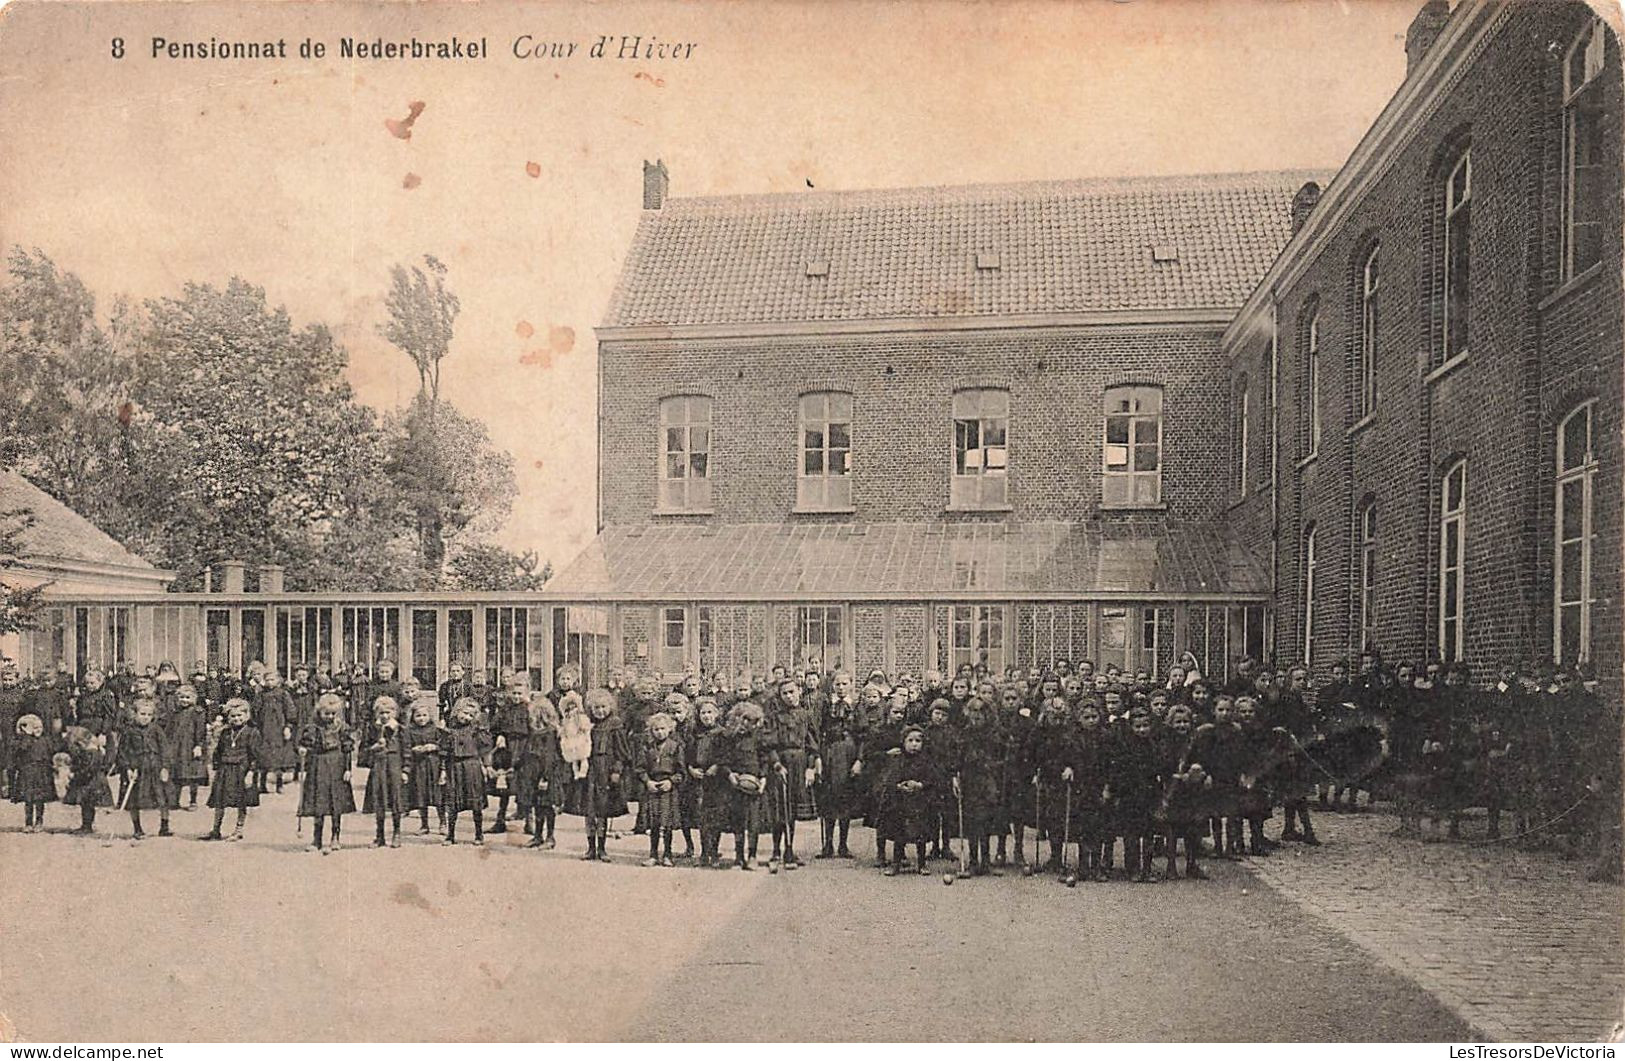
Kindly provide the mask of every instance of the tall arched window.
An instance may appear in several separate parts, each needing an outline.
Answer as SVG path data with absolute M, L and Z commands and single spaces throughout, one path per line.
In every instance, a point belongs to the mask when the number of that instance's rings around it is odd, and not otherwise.
M 1105 390 L 1102 486 L 1102 504 L 1106 506 L 1154 505 L 1160 503 L 1160 483 L 1162 428 L 1162 389 L 1155 386 L 1118 386 Z
M 709 465 L 712 399 L 703 395 L 677 395 L 661 399 L 659 409 L 661 458 L 657 512 L 704 512 L 711 508 Z
M 1594 402 L 1587 402 L 1569 414 L 1560 424 L 1557 435 L 1554 543 L 1554 604 L 1553 655 L 1561 664 L 1588 660 L 1591 640 L 1593 515 L 1593 482 L 1597 466 L 1593 445 L 1593 422 Z
M 1380 246 L 1373 245 L 1362 263 L 1359 280 L 1359 325 L 1355 411 L 1359 420 L 1374 412 L 1376 401 L 1376 381 L 1378 302 L 1380 287 L 1379 254 Z
M 1251 423 L 1250 392 L 1248 377 L 1242 374 L 1239 381 L 1237 424 L 1236 432 L 1237 480 L 1239 494 L 1244 497 L 1248 490 L 1248 477 Z
M 1471 152 L 1464 148 L 1446 174 L 1443 195 L 1442 292 L 1443 296 L 1442 347 L 1439 352 L 1439 363 L 1447 362 L 1466 353 L 1468 349 L 1470 236 L 1471 230 Z
M 1593 18 L 1570 44 L 1564 60 L 1563 95 L 1563 178 L 1561 206 L 1563 211 L 1561 279 L 1567 281 L 1600 262 L 1605 244 L 1604 220 L 1608 206 L 1608 169 L 1610 161 L 1606 143 L 1606 109 L 1601 74 L 1605 68 L 1606 31 L 1602 20 Z
M 1307 436 L 1306 455 L 1317 455 L 1321 437 L 1321 414 L 1319 396 L 1320 356 L 1320 329 L 1318 307 L 1311 311 L 1306 329 L 1304 365 L 1304 402 L 1306 409 Z
M 1376 612 L 1377 519 L 1375 501 L 1369 501 L 1360 509 L 1358 529 L 1359 562 L 1358 627 L 1361 649 L 1369 649 L 1375 642 Z
M 852 486 L 851 465 L 853 397 L 849 392 L 809 392 L 800 398 L 801 443 L 798 458 L 796 508 L 800 511 L 844 511 L 852 506 Z
M 1304 530 L 1302 541 L 1302 570 L 1303 574 L 1301 623 L 1303 659 L 1307 665 L 1313 666 L 1314 626 L 1317 575 L 1316 528 L 1312 523 Z
M 1466 496 L 1466 461 L 1459 461 L 1446 472 L 1441 481 L 1439 534 L 1438 631 L 1438 648 L 1441 659 L 1448 662 L 1461 659 L 1464 651 L 1464 571 Z

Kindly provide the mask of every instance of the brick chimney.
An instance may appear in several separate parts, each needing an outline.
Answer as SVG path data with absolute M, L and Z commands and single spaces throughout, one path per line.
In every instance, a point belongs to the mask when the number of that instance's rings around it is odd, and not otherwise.
M 1294 195 L 1291 206 L 1291 233 L 1295 235 L 1303 226 L 1321 199 L 1322 190 L 1316 181 L 1308 181 Z
M 643 171 L 643 210 L 661 210 L 668 193 L 669 183 L 668 172 L 662 160 L 657 159 L 653 164 L 644 160 Z
M 1440 35 L 1450 16 L 1450 0 L 1426 0 L 1410 24 L 1406 34 L 1405 46 L 1407 58 L 1407 78 L 1417 68 Z
M 263 594 L 280 594 L 284 592 L 284 578 L 285 570 L 282 565 L 268 565 L 260 566 L 259 591 Z
M 245 571 L 246 565 L 242 560 L 224 560 L 218 565 L 221 572 L 221 582 L 220 591 L 229 594 L 239 594 L 244 592 Z

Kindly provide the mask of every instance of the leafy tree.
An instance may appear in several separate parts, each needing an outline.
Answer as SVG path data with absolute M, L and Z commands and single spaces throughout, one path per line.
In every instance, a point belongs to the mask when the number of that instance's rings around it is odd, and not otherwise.
M 378 328 L 379 334 L 409 356 L 418 371 L 421 393 L 428 395 L 431 417 L 440 395 L 440 363 L 448 352 L 460 306 L 458 298 L 445 287 L 446 266 L 432 255 L 424 255 L 424 267 L 395 265 L 391 271 L 392 284 L 384 302 L 390 319 Z
M 390 420 L 391 455 L 384 469 L 399 492 L 402 507 L 415 518 L 421 568 L 425 585 L 438 585 L 444 570 L 448 544 L 466 539 L 476 540 L 498 529 L 508 516 L 516 487 L 511 455 L 494 448 L 484 423 L 464 415 L 448 402 L 440 401 L 438 415 L 426 395 L 420 394 L 405 411 Z
M 451 584 L 456 589 L 496 591 L 541 589 L 553 573 L 551 563 L 544 564 L 540 572 L 536 570 L 538 558 L 534 551 L 515 552 L 494 543 L 476 543 L 460 549 L 451 559 L 449 564 Z
M 60 271 L 43 252 L 15 248 L 8 254 L 5 282 L 0 288 L 0 413 L 0 465 L 9 466 L 101 526 L 116 523 L 133 429 L 129 396 L 131 360 L 119 344 L 127 337 L 128 307 L 120 302 L 114 309 L 114 335 L 102 330 L 95 321 L 95 299 L 75 275 Z
M 3 577 L 5 571 L 18 565 L 23 551 L 22 536 L 33 523 L 33 516 L 25 508 L 0 512 L 0 635 L 34 628 L 42 601 L 44 586 L 39 586 L 25 589 L 11 587 Z

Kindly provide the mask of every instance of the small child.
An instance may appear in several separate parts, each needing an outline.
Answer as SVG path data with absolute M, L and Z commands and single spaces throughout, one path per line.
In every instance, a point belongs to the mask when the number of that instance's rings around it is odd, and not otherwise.
M 207 803 L 214 811 L 213 828 L 202 839 L 220 841 L 226 808 L 235 808 L 237 812 L 236 824 L 230 840 L 241 841 L 249 807 L 259 806 L 259 791 L 255 775 L 264 771 L 263 739 L 259 731 L 250 725 L 251 707 L 245 699 L 233 698 L 224 705 L 225 725 L 218 736 L 213 755 L 214 778 Z
M 729 826 L 735 837 L 735 864 L 742 870 L 753 871 L 763 819 L 763 795 L 770 754 L 761 735 L 764 720 L 763 709 L 755 701 L 746 699 L 731 707 L 728 717 L 729 736 L 722 748 L 721 771 L 729 785 Z
M 258 721 L 264 746 L 265 768 L 261 770 L 259 778 L 262 793 L 269 792 L 272 781 L 278 794 L 282 792 L 286 775 L 295 771 L 297 761 L 294 753 L 292 725 L 297 709 L 290 695 L 283 686 L 280 674 L 275 669 L 266 669 L 262 677 L 262 686 L 254 700 L 254 715 Z
M 375 701 L 372 738 L 363 748 L 360 755 L 361 765 L 368 766 L 369 772 L 364 796 L 363 811 L 375 816 L 375 832 L 374 847 L 383 847 L 385 843 L 384 825 L 387 814 L 391 823 L 390 848 L 400 848 L 400 828 L 404 807 L 407 753 L 405 733 L 398 722 L 398 705 L 391 697 L 381 696 Z
M 676 723 L 670 714 L 662 711 L 649 716 L 645 722 L 647 737 L 640 754 L 636 774 L 643 791 L 643 801 L 646 805 L 650 852 L 644 866 L 674 866 L 671 847 L 674 828 L 679 827 L 678 792 L 686 765 L 685 748 L 675 736 Z
M 298 748 L 305 765 L 306 775 L 301 792 L 298 816 L 314 818 L 312 850 L 325 855 L 340 850 L 342 816 L 356 810 L 351 783 L 351 765 L 355 744 L 354 733 L 342 718 L 344 704 L 336 694 L 328 693 L 317 699 L 317 719 L 299 735 Z M 332 835 L 327 847 L 323 845 L 324 823 L 330 816 L 332 820 Z
M 555 847 L 556 814 L 566 799 L 572 778 L 571 770 L 563 757 L 560 746 L 558 709 L 546 695 L 532 698 L 533 726 L 519 755 L 518 778 L 518 804 L 533 835 L 528 847 Z
M 573 779 L 579 782 L 586 778 L 592 750 L 592 721 L 584 706 L 581 695 L 572 690 L 565 693 L 560 697 L 558 705 L 561 715 L 560 736 L 561 751 L 571 770 Z
M 605 847 L 610 820 L 628 812 L 622 780 L 632 765 L 631 747 L 625 728 L 616 714 L 614 696 L 605 689 L 593 689 L 586 696 L 588 713 L 592 721 L 590 754 L 585 775 L 577 783 L 580 794 L 579 808 L 584 817 L 588 835 L 588 850 L 583 860 L 610 861 Z
M 78 805 L 81 811 L 81 824 L 76 833 L 83 835 L 93 835 L 96 812 L 99 807 L 112 805 L 112 794 L 107 778 L 112 762 L 107 750 L 106 734 L 95 734 L 85 727 L 71 726 L 64 732 L 70 761 L 70 776 L 68 788 L 63 801 L 69 805 Z
M 1001 789 L 1001 752 L 989 713 L 990 708 L 979 699 L 974 699 L 967 704 L 963 722 L 964 727 L 952 784 L 956 828 L 963 821 L 964 842 L 968 847 L 968 872 L 973 876 L 991 875 L 990 836 L 1001 827 L 996 822 L 1003 803 Z
M 882 798 L 876 829 L 877 844 L 883 861 L 887 841 L 893 843 L 894 857 L 885 867 L 885 876 L 896 876 L 903 869 L 905 845 L 915 844 L 919 874 L 927 873 L 926 842 L 930 835 L 936 810 L 935 797 L 940 781 L 936 767 L 925 749 L 925 730 L 918 725 L 909 725 L 903 733 L 901 754 L 888 762 L 881 790 Z
M 411 723 L 406 732 L 406 740 L 410 758 L 407 798 L 406 802 L 409 809 L 420 815 L 420 835 L 428 835 L 430 831 L 428 816 L 430 806 L 435 808 L 437 828 L 443 831 L 441 784 L 441 744 L 445 731 L 435 720 L 438 704 L 433 694 L 423 693 L 412 703 Z
M 1164 783 L 1161 815 L 1165 831 L 1165 878 L 1177 880 L 1176 852 L 1178 843 L 1183 840 L 1185 851 L 1185 878 L 1190 879 L 1206 879 L 1207 875 L 1200 867 L 1198 861 L 1201 845 L 1200 835 L 1205 824 L 1201 811 L 1203 805 L 1202 790 L 1209 780 L 1200 762 L 1185 762 L 1194 731 L 1194 716 L 1189 704 L 1178 703 L 1171 706 L 1168 715 L 1168 729 L 1160 745 L 1161 767 Z
M 131 816 L 134 840 L 144 838 L 140 814 L 144 808 L 157 808 L 160 814 L 160 837 L 172 836 L 168 813 L 174 805 L 169 766 L 172 756 L 164 730 L 155 723 L 157 704 L 152 698 L 142 697 L 135 702 L 132 723 L 119 735 L 117 758 L 128 779 L 128 790 L 122 798 Z
M 1124 841 L 1124 868 L 1133 872 L 1136 883 L 1153 882 L 1153 819 L 1162 795 L 1160 750 L 1153 737 L 1152 721 L 1148 710 L 1133 710 L 1127 717 L 1126 731 L 1113 747 L 1109 773 L 1108 797 L 1115 802 L 1117 829 Z
M 446 812 L 446 835 L 442 842 L 444 846 L 454 846 L 458 815 L 465 809 L 472 813 L 474 831 L 473 846 L 482 846 L 484 841 L 483 813 L 487 802 L 486 783 L 490 774 L 489 760 L 493 745 L 488 730 L 479 724 L 480 706 L 473 698 L 463 698 L 454 705 L 450 724 L 445 732 L 441 746 L 442 770 L 440 778 Z
M 177 798 L 181 788 L 189 788 L 189 798 L 184 809 L 193 810 L 197 805 L 199 785 L 209 784 L 209 768 L 203 754 L 208 741 L 208 721 L 195 687 L 189 684 L 180 684 L 174 694 L 174 709 L 169 718 L 168 738 L 176 760 L 172 767 Z
M 691 786 L 697 790 L 697 815 L 701 844 L 699 865 L 703 868 L 722 868 L 719 851 L 721 834 L 729 827 L 730 788 L 722 771 L 728 737 L 726 730 L 719 725 L 720 711 L 716 700 L 703 696 L 697 703 L 698 720 L 692 735 L 693 741 L 688 760 Z
M 13 776 L 11 800 L 25 805 L 24 833 L 42 832 L 45 804 L 56 799 L 50 743 L 44 735 L 44 724 L 40 716 L 29 712 L 16 719 L 10 751 Z

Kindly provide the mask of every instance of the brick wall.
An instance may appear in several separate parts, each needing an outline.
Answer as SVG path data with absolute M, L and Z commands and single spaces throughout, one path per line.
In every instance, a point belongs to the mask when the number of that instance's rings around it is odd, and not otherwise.
M 1431 657 L 1437 651 L 1439 478 L 1456 459 L 1467 459 L 1465 658 L 1481 671 L 1506 660 L 1539 659 L 1551 654 L 1553 484 L 1556 424 L 1583 399 L 1596 398 L 1599 469 L 1595 498 L 1593 651 L 1600 669 L 1619 673 L 1621 310 L 1619 216 L 1613 213 L 1604 263 L 1588 281 L 1559 292 L 1562 54 L 1590 14 L 1577 2 L 1519 5 L 1295 284 L 1281 293 L 1281 480 L 1276 651 L 1292 659 L 1301 643 L 1302 531 L 1311 521 L 1317 528 L 1316 672 L 1322 674 L 1334 658 L 1358 651 L 1356 518 L 1365 502 L 1377 506 L 1378 540 L 1376 642 L 1390 659 Z M 1437 374 L 1442 328 L 1441 180 L 1461 148 L 1472 150 L 1473 189 L 1468 357 Z M 1376 410 L 1367 421 L 1355 423 L 1360 268 L 1374 239 L 1381 247 Z M 1303 463 L 1304 315 L 1319 306 L 1323 437 L 1315 460 Z M 1607 157 L 1620 157 L 1619 48 L 1610 36 L 1606 65 Z M 1256 340 L 1232 359 L 1232 380 L 1259 372 Z M 1254 529 L 1267 517 L 1243 504 L 1235 516 Z M 1611 168 L 1616 203 L 1620 173 Z
M 705 393 L 713 398 L 711 468 L 713 503 L 718 521 L 739 522 L 831 518 L 794 514 L 799 395 L 809 390 L 841 389 L 853 392 L 853 501 L 859 521 L 945 519 L 953 448 L 952 394 L 960 386 L 1001 386 L 1010 389 L 1009 498 L 1016 520 L 1073 520 L 1096 515 L 1101 495 L 1103 388 L 1128 382 L 1164 386 L 1163 497 L 1171 520 L 1218 520 L 1224 511 L 1225 458 L 1213 441 L 1223 437 L 1226 407 L 1217 328 L 1182 328 L 1157 331 L 1091 330 L 891 335 L 715 342 L 617 341 L 600 344 L 600 496 L 606 525 L 654 518 L 660 398 L 675 393 Z

